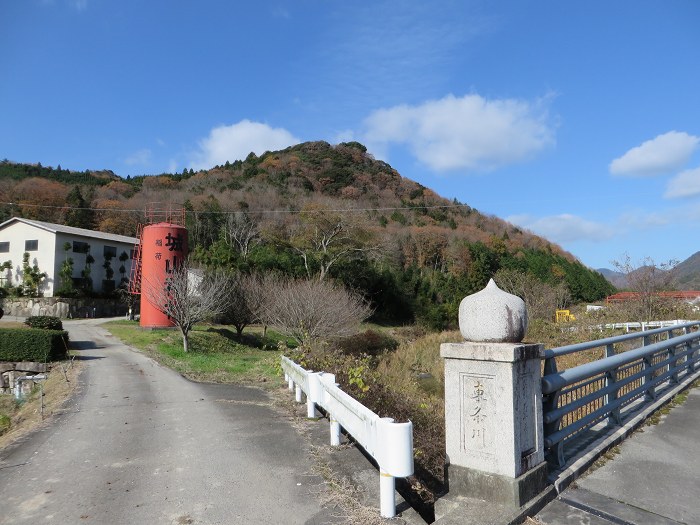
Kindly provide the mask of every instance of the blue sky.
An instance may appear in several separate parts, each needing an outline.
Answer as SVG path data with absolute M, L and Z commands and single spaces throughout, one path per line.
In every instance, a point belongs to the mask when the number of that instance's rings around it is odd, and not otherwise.
M 155 0 L 0 0 L 0 158 L 73 169 L 111 169 L 121 176 L 203 168 L 307 140 L 359 141 L 405 176 L 489 214 L 500 216 L 558 243 L 593 268 L 606 267 L 626 253 L 636 262 L 648 256 L 659 262 L 684 259 L 699 250 L 700 217 L 700 3 L 694 0 L 561 2 L 557 1 L 298 1 Z

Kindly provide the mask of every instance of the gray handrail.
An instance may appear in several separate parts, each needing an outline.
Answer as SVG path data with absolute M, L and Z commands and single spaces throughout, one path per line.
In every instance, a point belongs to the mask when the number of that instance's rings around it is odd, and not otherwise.
M 568 345 L 551 349 L 546 349 L 544 353 L 544 358 L 549 359 L 599 347 L 654 335 L 666 332 L 672 332 L 673 330 L 690 328 L 695 326 L 700 329 L 700 321 L 694 321 L 650 330 L 631 333 L 587 342 Z
M 657 329 L 607 338 L 544 351 L 545 373 L 541 380 L 543 408 L 544 440 L 549 461 L 561 466 L 565 464 L 563 449 L 564 441 L 583 429 L 590 427 L 607 418 L 618 424 L 622 423 L 621 409 L 630 402 L 645 395 L 650 401 L 656 398 L 656 387 L 668 381 L 678 383 L 681 377 L 695 377 L 700 363 L 700 322 L 694 321 Z M 555 358 L 563 355 L 605 346 L 607 357 L 562 371 L 557 371 Z M 638 338 L 643 340 L 644 346 L 614 355 L 614 344 Z M 649 336 L 666 332 L 668 339 L 649 344 Z M 673 330 L 684 330 L 684 334 L 674 335 Z
M 688 334 L 680 335 L 669 340 L 663 341 L 618 354 L 613 356 L 577 366 L 557 373 L 546 375 L 542 378 L 542 394 L 549 394 L 588 378 L 596 376 L 616 369 L 624 365 L 667 349 L 673 346 L 677 346 L 700 338 L 700 332 L 693 332 Z

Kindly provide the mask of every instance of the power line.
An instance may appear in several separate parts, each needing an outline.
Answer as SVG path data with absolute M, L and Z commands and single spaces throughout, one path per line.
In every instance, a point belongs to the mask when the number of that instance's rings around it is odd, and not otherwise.
M 470 206 L 465 204 L 452 204 L 450 205 L 430 205 L 395 207 L 356 208 L 321 209 L 301 210 L 268 210 L 264 209 L 232 211 L 209 211 L 185 210 L 185 213 L 198 215 L 205 214 L 209 214 L 232 215 L 244 213 L 261 214 L 290 214 L 313 213 L 325 213 L 332 212 L 336 213 L 355 212 L 403 211 L 423 209 L 427 210 L 432 209 L 474 209 Z M 144 209 L 108 208 L 78 207 L 34 204 L 26 203 L 0 202 L 0 205 L 54 209 L 64 209 L 94 211 L 124 212 L 135 213 L 143 213 Z

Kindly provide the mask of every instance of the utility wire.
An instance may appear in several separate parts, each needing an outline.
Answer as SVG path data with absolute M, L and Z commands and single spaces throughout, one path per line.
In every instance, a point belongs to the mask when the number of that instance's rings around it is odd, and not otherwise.
M 463 208 L 474 209 L 470 206 L 465 204 L 454 204 L 450 205 L 429 205 L 397 207 L 352 208 L 297 210 L 267 210 L 263 209 L 253 210 L 227 211 L 211 211 L 185 210 L 185 213 L 198 215 L 203 214 L 209 214 L 232 215 L 244 213 L 261 214 L 290 214 L 313 213 L 323 213 L 334 212 L 338 213 L 353 212 L 390 211 L 425 209 L 454 209 Z M 22 203 L 6 202 L 0 202 L 0 205 L 55 209 L 63 209 L 95 211 L 125 212 L 134 213 L 141 213 L 145 211 L 144 209 L 104 208 L 61 206 Z

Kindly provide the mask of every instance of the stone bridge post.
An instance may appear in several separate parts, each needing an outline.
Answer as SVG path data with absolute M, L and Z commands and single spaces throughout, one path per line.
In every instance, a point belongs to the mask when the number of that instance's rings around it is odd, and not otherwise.
M 547 468 L 544 460 L 540 361 L 543 355 L 543 345 L 522 342 L 527 326 L 527 312 L 522 299 L 502 291 L 492 279 L 485 289 L 462 300 L 459 311 L 460 330 L 465 341 L 441 344 L 441 355 L 445 360 L 445 400 L 449 495 L 451 499 L 462 496 L 477 498 L 510 507 L 520 507 L 540 493 L 546 486 Z

